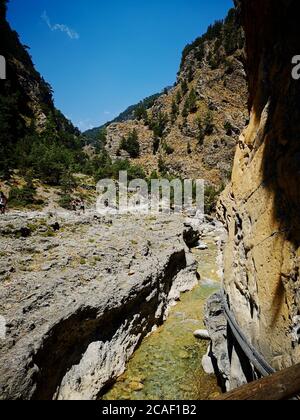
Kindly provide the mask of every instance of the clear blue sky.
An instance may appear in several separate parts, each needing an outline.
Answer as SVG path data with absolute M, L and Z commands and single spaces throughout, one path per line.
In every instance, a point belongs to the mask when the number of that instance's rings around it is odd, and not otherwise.
M 43 76 L 53 87 L 56 106 L 82 130 L 99 125 L 113 118 L 128 106 L 174 83 L 184 46 L 203 33 L 210 23 L 225 16 L 232 4 L 232 0 L 39 0 L 10 0 L 8 19 L 12 26 L 20 35 L 22 43 L 30 46 L 34 63 Z

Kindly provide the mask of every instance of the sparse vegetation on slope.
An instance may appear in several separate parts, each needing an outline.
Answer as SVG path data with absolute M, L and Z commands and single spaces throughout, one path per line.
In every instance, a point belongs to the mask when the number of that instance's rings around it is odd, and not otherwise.
M 133 120 L 107 125 L 108 142 L 105 148 L 113 161 L 123 156 L 120 145 L 132 130 L 136 130 L 140 148 L 138 158 L 126 153 L 133 163 L 142 166 L 148 175 L 155 171 L 165 175 L 181 177 L 203 178 L 218 191 L 221 186 L 230 179 L 236 143 L 247 118 L 247 87 L 245 73 L 243 67 L 243 49 L 244 43 L 243 32 L 237 18 L 237 14 L 234 8 L 224 20 L 217 22 L 208 28 L 207 33 L 185 48 L 177 81 L 173 87 L 157 98 L 149 109 L 141 104 L 136 109 Z

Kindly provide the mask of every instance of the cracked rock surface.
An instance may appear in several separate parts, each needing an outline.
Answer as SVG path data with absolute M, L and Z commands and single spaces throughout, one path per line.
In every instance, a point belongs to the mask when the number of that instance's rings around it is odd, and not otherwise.
M 197 284 L 195 261 L 183 239 L 184 221 L 183 216 L 124 216 L 102 217 L 90 212 L 83 216 L 66 214 L 48 215 L 40 213 L 10 214 L 0 219 L 0 315 L 5 318 L 7 330 L 6 339 L 0 341 L 0 399 L 97 399 L 101 394 L 102 390 L 123 372 L 127 361 L 142 340 L 156 326 L 163 322 L 171 305 L 179 298 L 180 292 L 189 290 Z

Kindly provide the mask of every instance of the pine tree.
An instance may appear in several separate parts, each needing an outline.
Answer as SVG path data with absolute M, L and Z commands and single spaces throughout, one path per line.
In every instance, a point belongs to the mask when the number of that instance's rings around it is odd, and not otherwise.
M 176 96 L 176 102 L 178 106 L 180 104 L 182 99 L 181 93 L 178 89 Z
M 190 67 L 188 71 L 188 73 L 187 78 L 189 83 L 190 83 L 192 82 L 194 77 L 194 73 L 192 67 Z
M 197 118 L 197 131 L 198 129 L 197 138 L 198 143 L 201 147 L 204 143 L 205 137 L 205 131 L 203 127 L 202 121 L 200 116 L 198 117 Z
M 182 116 L 186 121 L 187 116 L 188 118 L 189 112 L 189 99 L 186 99 L 182 112 Z
M 197 96 L 196 92 L 194 88 L 193 87 L 189 95 L 188 104 L 189 108 L 189 112 L 194 113 L 197 111 Z
M 135 113 L 135 118 L 138 120 L 142 120 L 146 122 L 148 118 L 147 110 L 144 104 L 142 103 L 140 103 L 135 110 L 134 115 Z
M 181 84 L 182 97 L 183 96 L 185 96 L 188 91 L 188 85 L 186 80 L 183 80 Z
M 152 120 L 150 123 L 150 127 L 153 131 L 155 137 L 160 138 L 164 137 L 164 133 L 168 123 L 168 116 L 164 113 L 160 111 L 158 115 L 152 119 Z
M 207 135 L 211 135 L 213 133 L 214 129 L 214 121 L 213 114 L 211 110 L 209 110 L 206 115 L 204 124 L 205 126 L 205 134 Z
M 140 147 L 138 135 L 136 128 L 129 134 L 128 138 L 123 137 L 123 138 L 120 145 L 120 149 L 127 151 L 130 157 L 134 159 L 139 157 L 140 155 Z
M 172 103 L 171 117 L 171 121 L 173 124 L 176 120 L 178 116 L 179 112 L 179 107 L 175 100 L 173 100 Z

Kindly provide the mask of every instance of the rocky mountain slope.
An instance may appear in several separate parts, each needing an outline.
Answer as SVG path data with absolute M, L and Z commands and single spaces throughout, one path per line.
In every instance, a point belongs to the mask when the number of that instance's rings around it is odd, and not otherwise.
M 243 65 L 243 50 L 244 42 L 242 30 L 237 20 L 236 12 L 232 8 L 224 22 L 217 22 L 208 29 L 207 33 L 185 48 L 177 81 L 174 87 L 160 96 L 150 109 L 139 108 L 135 114 L 136 118 L 124 123 L 113 123 L 107 127 L 107 136 L 106 149 L 113 160 L 124 158 L 131 158 L 135 164 L 141 165 L 148 174 L 154 171 L 180 177 L 204 178 L 216 185 L 220 185 L 228 180 L 231 173 L 233 158 L 238 137 L 247 120 L 247 95 L 246 80 Z M 134 142 L 133 148 L 127 145 Z
M 250 122 L 240 138 L 235 158 L 232 181 L 220 200 L 218 212 L 227 227 L 228 239 L 224 252 L 224 285 L 230 304 L 238 323 L 252 345 L 257 348 L 272 367 L 278 370 L 300 362 L 300 264 L 300 192 L 299 159 L 300 155 L 299 132 L 300 83 L 292 78 L 292 58 L 300 52 L 299 1 L 239 0 L 238 4 L 245 29 L 247 44 L 247 70 L 249 85 L 249 98 Z M 220 367 L 228 381 L 228 387 L 234 387 L 254 378 L 253 367 L 241 357 L 238 347 L 230 337 L 222 358 L 227 364 L 222 362 Z
M 121 113 L 113 120 L 105 125 L 88 130 L 83 133 L 86 139 L 88 144 L 95 145 L 99 139 L 101 135 L 101 131 L 105 129 L 109 125 L 115 123 L 119 123 L 129 121 L 135 119 L 136 113 L 141 107 L 148 109 L 152 107 L 156 99 L 160 97 L 162 93 L 158 93 L 146 98 L 141 101 L 137 104 L 129 106 L 126 110 Z

